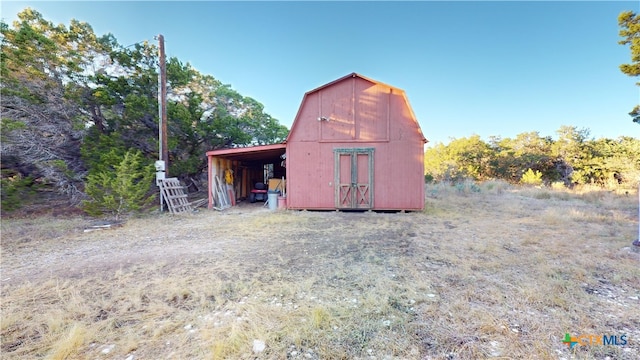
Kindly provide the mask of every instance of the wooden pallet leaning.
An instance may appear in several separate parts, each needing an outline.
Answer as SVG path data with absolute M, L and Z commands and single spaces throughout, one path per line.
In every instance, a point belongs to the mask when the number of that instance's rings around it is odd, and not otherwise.
M 223 210 L 231 206 L 229 197 L 228 193 L 224 189 L 222 183 L 219 177 L 216 175 L 213 180 L 213 189 L 212 193 L 214 202 L 213 208 L 217 210 Z
M 184 187 L 182 186 L 177 178 L 168 178 L 160 180 L 160 186 L 162 195 L 169 209 L 171 214 L 175 214 L 185 212 L 189 212 L 193 211 L 192 207 L 187 198 L 188 196 L 184 191 Z

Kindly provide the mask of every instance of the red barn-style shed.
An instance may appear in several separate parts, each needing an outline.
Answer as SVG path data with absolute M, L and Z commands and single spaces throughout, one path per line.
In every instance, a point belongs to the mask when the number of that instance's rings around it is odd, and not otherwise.
M 389 85 L 353 73 L 305 93 L 287 140 L 287 207 L 295 209 L 362 209 L 385 210 L 419 210 L 424 208 L 424 164 L 423 160 L 425 139 L 404 91 Z
M 304 96 L 288 137 L 284 145 L 286 153 L 286 195 L 287 209 L 314 209 L 409 210 L 421 210 L 424 206 L 424 145 L 426 141 L 404 91 L 395 87 L 352 73 L 308 92 Z M 225 155 L 225 150 L 207 152 L 210 165 L 213 157 Z

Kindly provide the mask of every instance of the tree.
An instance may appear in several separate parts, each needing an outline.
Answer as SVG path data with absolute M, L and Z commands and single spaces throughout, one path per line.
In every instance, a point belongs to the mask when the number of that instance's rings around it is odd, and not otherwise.
M 535 171 L 530 168 L 525 172 L 524 172 L 522 176 L 520 181 L 522 184 L 529 185 L 538 186 L 542 184 L 543 183 L 542 178 L 542 173 L 539 171 Z
M 525 170 L 530 169 L 540 172 L 547 181 L 553 181 L 559 178 L 554 159 L 550 151 L 553 141 L 550 137 L 541 137 L 538 132 L 526 132 L 517 135 L 515 139 L 508 138 L 502 139 L 497 138 L 492 141 L 491 146 L 495 154 L 492 160 L 490 177 L 499 178 L 515 183 L 520 180 Z
M 488 144 L 481 140 L 480 136 L 474 135 L 468 138 L 453 139 L 448 145 L 438 144 L 432 148 L 426 149 L 424 162 L 425 166 L 425 173 L 429 175 L 436 181 L 459 181 L 467 178 L 475 180 L 486 180 L 490 171 L 490 166 L 493 153 Z
M 576 184 L 593 184 L 605 187 L 634 186 L 640 174 L 640 140 L 630 137 L 621 137 L 615 140 L 609 139 L 591 139 L 589 129 L 582 129 L 572 126 L 562 126 L 557 130 L 558 140 L 540 136 L 538 132 L 527 132 L 519 134 L 514 138 L 491 137 L 488 145 L 477 136 L 453 140 L 447 145 L 440 143 L 425 151 L 425 178 L 437 181 L 458 181 L 468 178 L 475 180 L 502 179 L 512 183 L 550 183 L 562 180 L 567 187 Z
M 158 84 L 157 77 L 158 55 L 157 46 L 144 42 L 123 48 L 110 33 L 98 38 L 88 24 L 73 19 L 68 26 L 54 25 L 37 12 L 28 8 L 18 15 L 19 20 L 10 25 L 0 21 L 2 40 L 0 68 L 2 101 L 0 122 L 3 184 L 12 179 L 32 179 L 33 184 L 48 184 L 77 202 L 84 197 L 86 174 L 95 174 L 112 165 L 102 155 L 113 150 L 115 155 L 122 156 L 130 149 L 138 149 L 147 162 L 158 158 Z M 171 175 L 184 179 L 199 176 L 206 167 L 205 151 L 212 149 L 274 143 L 284 140 L 289 130 L 265 112 L 262 103 L 244 96 L 209 75 L 202 74 L 173 57 L 167 60 L 168 100 L 168 134 Z M 14 182 L 20 186 L 32 183 Z
M 86 192 L 90 199 L 83 202 L 84 208 L 89 214 L 98 216 L 105 213 L 110 214 L 117 220 L 123 215 L 139 210 L 153 199 L 148 196 L 155 173 L 153 165 L 145 161 L 140 151 L 129 150 L 123 155 L 118 154 L 117 149 L 103 154 L 102 168 L 96 168 L 87 176 Z
M 619 44 L 624 45 L 629 45 L 631 52 L 631 64 L 620 64 L 620 69 L 624 74 L 635 77 L 640 76 L 640 14 L 636 14 L 631 11 L 623 11 L 618 17 L 618 23 L 621 28 L 618 34 L 624 39 L 619 41 Z M 640 105 L 636 105 L 629 115 L 632 116 L 634 122 L 640 124 Z M 640 86 L 640 81 L 635 84 Z
M 289 131 L 263 111 L 263 105 L 251 98 L 242 96 L 228 85 L 224 85 L 211 76 L 201 74 L 188 63 L 184 64 L 173 57 L 167 60 L 168 100 L 167 104 L 168 142 L 171 174 L 183 180 L 198 176 L 207 167 L 205 155 L 206 151 L 219 148 L 271 143 L 283 141 Z M 121 144 L 133 144 L 149 158 L 157 157 L 157 135 L 158 131 L 156 49 L 153 45 L 142 43 L 130 48 L 121 48 L 114 46 L 110 56 L 111 67 L 95 77 L 96 88 L 93 92 L 92 112 L 95 116 L 96 131 L 89 133 L 93 141 L 85 142 L 85 154 L 99 151 L 100 137 L 115 137 L 121 139 Z
M 68 28 L 62 25 L 55 26 L 44 19 L 40 13 L 28 8 L 18 14 L 19 21 L 14 22 L 12 30 L 6 23 L 0 23 L 2 36 L 1 67 L 0 72 L 3 80 L 0 88 L 2 93 L 1 118 L 3 164 L 7 161 L 24 176 L 30 176 L 42 182 L 52 184 L 56 190 L 78 200 L 82 192 L 82 180 L 86 169 L 80 158 L 79 146 L 85 131 L 85 119 L 78 106 L 79 96 L 86 86 L 87 78 L 83 72 L 94 60 L 101 47 L 89 25 L 73 20 Z
M 592 182 L 605 187 L 614 187 L 623 184 L 627 184 L 631 185 L 636 184 L 640 175 L 640 140 L 630 137 L 621 137 L 615 140 L 603 138 L 591 142 L 591 147 L 593 154 L 591 170 L 592 178 Z
M 39 183 L 51 185 L 59 192 L 68 195 L 74 203 L 83 197 L 83 183 L 87 168 L 81 159 L 80 148 L 92 120 L 85 109 L 86 95 L 90 90 L 94 69 L 107 54 L 110 37 L 97 38 L 89 24 L 72 19 L 68 27 L 53 24 L 45 19 L 37 11 L 27 8 L 17 15 L 19 20 L 13 23 L 13 29 L 4 23 L 0 24 L 2 35 L 2 63 L 1 72 L 3 81 L 1 85 L 3 99 L 1 110 L 3 169 L 7 162 L 13 171 L 18 171 L 24 177 L 31 177 Z

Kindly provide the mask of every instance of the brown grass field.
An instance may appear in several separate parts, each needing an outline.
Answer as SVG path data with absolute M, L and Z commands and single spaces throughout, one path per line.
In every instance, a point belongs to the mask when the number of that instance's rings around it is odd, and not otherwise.
M 221 212 L 205 210 L 182 216 L 155 214 L 129 220 L 121 226 L 101 231 L 84 232 L 94 220 L 80 217 L 2 218 L 0 358 L 5 359 L 545 359 L 640 359 L 640 252 L 630 244 L 638 237 L 637 195 L 598 190 L 576 191 L 511 187 L 496 181 L 482 184 L 428 185 L 426 211 L 410 213 L 271 211 L 248 204 Z M 586 344 L 570 348 L 562 342 L 564 335 L 626 336 L 625 346 Z

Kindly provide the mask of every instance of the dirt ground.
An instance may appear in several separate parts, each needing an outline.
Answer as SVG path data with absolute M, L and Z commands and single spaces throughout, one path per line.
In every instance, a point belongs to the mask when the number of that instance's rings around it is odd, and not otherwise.
M 640 354 L 640 255 L 631 245 L 637 226 L 637 209 L 633 196 L 555 194 L 485 188 L 476 190 L 430 187 L 425 211 L 412 213 L 270 211 L 259 204 L 246 204 L 220 212 L 201 208 L 197 213 L 175 216 L 159 214 L 133 219 L 100 231 L 92 227 L 97 221 L 80 217 L 3 220 L 1 253 L 2 327 L 2 357 L 94 358 L 135 359 L 166 358 L 344 358 L 382 359 L 399 358 L 432 359 L 501 358 L 637 358 Z M 561 340 L 565 333 L 626 335 L 626 346 L 579 346 L 571 351 Z M 72 340 L 81 329 L 81 340 Z M 237 321 L 224 320 L 230 313 Z
M 292 230 L 287 226 L 298 221 L 315 223 L 315 229 L 343 228 L 348 231 L 350 224 L 374 217 L 396 222 L 400 228 L 410 229 L 412 215 L 396 213 L 330 212 L 289 212 L 285 215 L 276 214 L 259 204 L 242 203 L 238 206 L 221 212 L 200 208 L 197 213 L 176 215 L 164 214 L 154 218 L 134 219 L 125 224 L 115 222 L 76 218 L 71 231 L 48 239 L 34 239 L 24 238 L 14 241 L 12 234 L 3 234 L 2 252 L 2 284 L 41 281 L 52 278 L 76 278 L 104 274 L 142 264 L 161 263 L 167 266 L 185 268 L 211 260 L 217 256 L 234 257 L 237 262 L 261 262 L 274 257 L 286 258 L 289 263 L 295 265 L 289 271 L 303 271 L 310 264 L 305 261 L 317 256 L 328 255 L 332 250 L 321 242 L 314 245 L 312 254 L 304 245 L 315 240 L 314 232 L 296 233 L 292 247 L 283 247 L 280 236 Z M 369 241 L 383 241 L 389 236 L 397 237 L 402 230 L 396 229 L 393 235 L 384 231 L 369 236 Z M 41 221 L 37 219 L 32 222 L 27 220 L 21 225 L 27 227 Z M 359 236 L 346 231 L 339 235 L 345 237 Z M 331 239 L 340 243 L 340 237 Z

